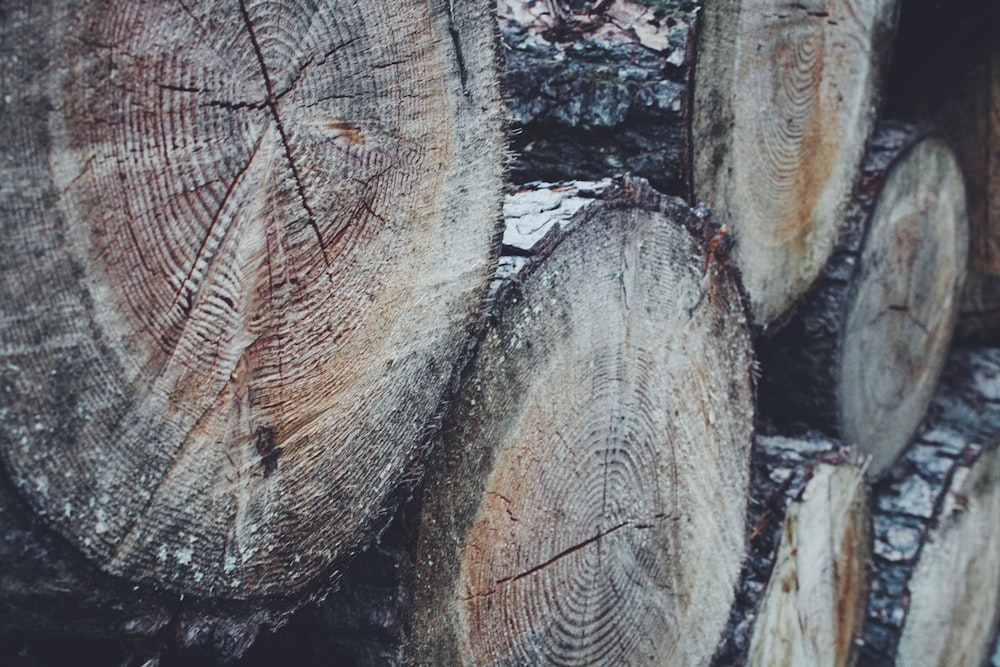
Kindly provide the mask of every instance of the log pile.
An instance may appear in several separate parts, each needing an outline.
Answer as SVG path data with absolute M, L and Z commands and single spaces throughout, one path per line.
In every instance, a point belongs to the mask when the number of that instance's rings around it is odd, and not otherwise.
M 959 0 L 956 10 L 928 0 L 494 0 L 426 0 L 397 3 L 137 2 L 62 0 L 0 7 L 0 664 L 46 665 L 87 658 L 133 664 L 472 665 L 979 665 L 996 658 L 1000 603 L 1000 308 L 1000 64 L 1000 13 L 986 0 Z M 51 636 L 82 637 L 60 654 Z M 503 148 L 505 89 L 512 153 Z

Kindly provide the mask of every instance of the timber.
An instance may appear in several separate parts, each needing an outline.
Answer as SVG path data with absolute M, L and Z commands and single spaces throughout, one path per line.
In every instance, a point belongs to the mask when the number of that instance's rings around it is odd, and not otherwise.
M 996 520 L 1000 507 L 1000 350 L 993 348 L 955 350 L 931 409 L 931 419 L 904 458 L 904 465 L 876 487 L 874 571 L 861 665 L 938 666 L 979 666 L 991 654 L 1000 601 L 1000 532 Z
M 760 394 L 762 414 L 781 431 L 803 423 L 849 442 L 871 458 L 870 473 L 876 477 L 888 470 L 920 425 L 948 353 L 966 270 L 968 227 L 962 172 L 950 148 L 935 136 L 909 125 L 886 123 L 873 140 L 864 168 L 862 184 L 843 225 L 841 242 L 811 294 L 785 328 L 760 346 L 762 373 Z
M 862 459 L 840 442 L 813 433 L 802 437 L 758 436 L 755 445 L 748 531 L 749 550 L 727 630 L 712 664 L 716 667 L 735 665 L 822 667 L 848 667 L 856 662 L 868 595 L 872 541 L 871 505 Z
M 496 262 L 504 144 L 492 14 L 487 3 L 411 0 L 401 3 L 279 5 L 247 3 L 65 2 L 15 3 L 0 11 L 0 75 L 5 95 L 0 127 L 0 450 L 4 473 L 38 518 L 105 574 L 182 596 L 283 608 L 329 591 L 345 562 L 386 525 L 402 482 L 412 483 L 482 304 Z M 59 608 L 58 591 L 37 603 Z
M 738 282 L 723 248 L 709 249 L 717 228 L 677 199 L 666 198 L 632 179 L 582 203 L 593 186 L 563 185 L 546 191 L 529 188 L 507 200 L 514 224 L 543 210 L 554 211 L 552 190 L 579 210 L 542 236 L 542 249 L 498 288 L 495 307 L 430 460 L 417 524 L 413 580 L 414 613 L 407 660 L 415 664 L 700 664 L 711 658 L 725 624 L 742 555 L 752 424 L 751 352 L 747 317 Z
M 796 4 L 770 0 L 570 2 L 562 0 L 499 0 L 499 8 L 507 52 L 507 79 L 513 120 L 519 125 L 513 144 L 520 157 L 513 164 L 514 180 L 596 178 L 627 172 L 643 176 L 665 192 L 708 204 L 737 239 L 736 256 L 751 297 L 756 324 L 766 329 L 785 315 L 817 277 L 833 248 L 869 135 L 874 127 L 897 11 L 897 0 L 815 0 Z

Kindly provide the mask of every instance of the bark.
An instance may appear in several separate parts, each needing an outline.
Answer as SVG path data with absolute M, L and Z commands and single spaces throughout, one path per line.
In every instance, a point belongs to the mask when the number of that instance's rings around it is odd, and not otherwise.
M 762 375 L 760 389 L 761 413 L 777 430 L 786 430 L 802 422 L 858 446 L 860 452 L 871 457 L 870 472 L 877 477 L 889 469 L 920 424 L 948 352 L 966 267 L 967 219 L 962 173 L 950 149 L 935 137 L 905 125 L 886 124 L 874 140 L 863 171 L 863 182 L 844 224 L 841 242 L 809 297 L 783 331 L 760 344 Z
M 542 238 L 548 249 L 534 256 L 497 292 L 496 305 L 434 450 L 423 495 L 414 563 L 414 613 L 407 660 L 420 665 L 491 664 L 707 664 L 724 627 L 742 555 L 752 421 L 749 333 L 738 283 L 712 226 L 677 199 L 663 198 L 633 180 L 581 205 L 569 221 Z M 552 207 L 552 191 L 516 193 L 506 207 L 518 221 Z M 579 204 L 581 190 L 567 185 L 559 201 Z
M 951 358 L 925 428 L 906 455 L 899 471 L 876 486 L 874 573 L 861 664 L 913 666 L 938 665 L 981 665 L 991 654 L 1000 601 L 1000 532 L 996 524 L 1000 501 L 1000 349 L 958 349 Z
M 496 261 L 503 148 L 492 14 L 482 3 L 412 0 L 398 4 L 264 6 L 246 3 L 66 2 L 15 3 L 0 10 L 0 82 L 4 91 L 0 139 L 0 454 L 9 482 L 43 522 L 108 576 L 93 576 L 92 608 L 64 606 L 62 593 L 12 561 L 46 552 L 47 534 L 3 546 L 0 589 L 7 625 L 50 611 L 70 629 L 93 622 L 93 632 L 120 632 L 122 617 L 145 613 L 143 603 L 102 592 L 136 584 L 205 602 L 272 610 L 275 617 L 329 589 L 343 566 L 388 520 L 402 484 L 412 483 L 481 305 Z M 176 613 L 158 614 L 142 633 L 177 624 Z M 19 511 L 8 493 L 1 514 Z
M 737 239 L 736 255 L 750 294 L 757 323 L 766 327 L 784 314 L 815 279 L 832 249 L 878 107 L 878 96 L 895 24 L 897 1 L 818 0 L 794 4 L 765 0 L 728 0 L 706 3 L 681 1 L 568 2 L 561 0 L 498 0 L 505 41 L 512 115 L 519 126 L 515 141 L 514 179 L 596 178 L 628 171 L 642 176 L 666 192 L 710 204 Z
M 800 438 L 758 436 L 754 457 L 749 524 L 749 554 L 743 565 L 736 601 L 731 611 L 729 626 L 713 662 L 716 667 L 727 665 L 849 666 L 855 663 L 867 599 L 871 545 L 871 507 L 862 463 L 850 449 L 836 441 L 813 435 Z

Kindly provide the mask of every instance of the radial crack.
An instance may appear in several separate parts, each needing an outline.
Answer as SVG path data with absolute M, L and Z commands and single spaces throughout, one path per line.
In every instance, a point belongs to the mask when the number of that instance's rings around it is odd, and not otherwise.
M 314 213 L 308 201 L 303 181 L 293 156 L 287 134 L 277 108 L 277 97 L 274 92 L 272 82 L 246 6 L 245 0 L 239 0 L 240 11 L 263 76 L 267 95 L 266 103 L 275 122 L 284 150 L 287 162 L 291 171 L 301 203 L 307 215 L 309 225 L 312 229 L 319 244 L 326 268 L 329 269 L 331 265 L 326 246 L 323 239 Z

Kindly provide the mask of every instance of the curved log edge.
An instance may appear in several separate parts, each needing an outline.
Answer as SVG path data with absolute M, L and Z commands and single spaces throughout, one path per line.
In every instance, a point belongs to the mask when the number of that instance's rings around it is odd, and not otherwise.
M 504 153 L 494 17 L 488 2 L 411 1 L 405 6 L 318 4 L 307 17 L 287 5 L 274 16 L 244 2 L 198 6 L 109 2 L 101 5 L 67 2 L 5 8 L 0 23 L 0 80 L 15 86 L 1 113 L 0 233 L 0 442 L 6 473 L 35 513 L 102 568 L 144 591 L 171 589 L 175 593 L 116 598 L 120 580 L 83 573 L 71 586 L 107 588 L 79 593 L 91 609 L 60 604 L 60 590 L 43 590 L 3 606 L 5 627 L 36 614 L 17 605 L 44 599 L 67 628 L 161 634 L 180 623 L 195 629 L 173 643 L 214 643 L 230 658 L 247 647 L 255 625 L 279 623 L 291 608 L 324 596 L 347 561 L 385 526 L 401 495 L 419 479 L 421 460 L 480 316 L 499 249 L 499 210 Z M 42 530 L 3 556 L 50 555 Z M 243 615 L 235 643 L 221 635 Z M 32 582 L 4 576 L 2 586 L 16 589 Z M 31 569 L 2 566 L 4 572 L 32 574 Z M 80 619 L 57 615 L 72 608 Z
M 762 368 L 759 396 L 764 429 L 788 433 L 800 427 L 819 429 L 858 447 L 859 451 L 872 457 L 868 472 L 877 477 L 889 469 L 921 423 L 945 361 L 958 311 L 966 264 L 968 229 L 962 173 L 952 151 L 925 128 L 886 122 L 873 139 L 864 165 L 863 180 L 843 224 L 842 237 L 823 273 L 790 322 L 774 336 L 757 344 Z
M 748 329 L 736 281 L 723 257 L 708 252 L 710 228 L 684 205 L 633 182 L 613 188 L 575 213 L 574 226 L 542 259 L 536 255 L 497 295 L 496 307 L 428 466 L 415 556 L 413 638 L 406 651 L 413 664 L 543 664 L 598 660 L 618 664 L 672 661 L 692 664 L 709 659 L 724 624 L 741 556 L 752 407 Z
M 698 40 L 692 122 L 695 200 L 707 203 L 736 238 L 736 257 L 751 297 L 755 319 L 764 328 L 777 327 L 818 276 L 834 248 L 869 136 L 874 128 L 900 3 L 895 0 L 813 0 L 791 3 L 768 0 L 742 0 L 738 2 L 709 2 L 703 9 Z
M 728 627 L 712 663 L 716 667 L 755 665 L 847 666 L 854 663 L 867 600 L 871 544 L 871 508 L 861 460 L 840 442 L 815 434 L 798 438 L 759 435 L 755 445 L 748 530 L 749 554 L 743 565 L 736 600 L 731 611 Z
M 1000 349 L 957 349 L 951 356 L 925 428 L 904 457 L 900 468 L 876 487 L 874 572 L 861 660 L 862 665 L 980 665 L 991 652 L 1000 601 L 1000 534 L 996 522 L 1000 506 Z

